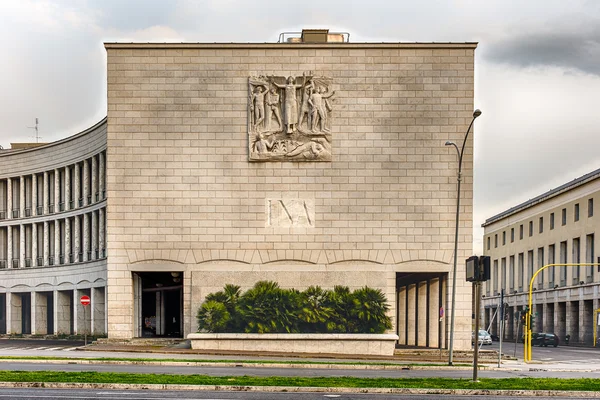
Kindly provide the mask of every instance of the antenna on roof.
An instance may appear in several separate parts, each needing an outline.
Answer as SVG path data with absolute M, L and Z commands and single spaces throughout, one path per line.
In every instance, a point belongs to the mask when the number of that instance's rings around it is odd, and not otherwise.
M 41 137 L 39 135 L 39 128 L 38 130 L 39 123 L 38 118 L 35 118 L 35 126 L 33 127 L 26 127 L 30 129 L 35 129 L 35 135 L 36 143 L 39 143 L 39 139 L 41 139 Z

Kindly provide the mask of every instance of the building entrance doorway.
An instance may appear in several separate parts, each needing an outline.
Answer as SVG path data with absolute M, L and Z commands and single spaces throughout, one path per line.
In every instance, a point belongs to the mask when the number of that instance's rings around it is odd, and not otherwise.
M 134 313 L 136 322 L 134 336 L 139 337 L 168 337 L 179 338 L 183 337 L 183 271 L 173 272 L 133 272 L 135 309 Z

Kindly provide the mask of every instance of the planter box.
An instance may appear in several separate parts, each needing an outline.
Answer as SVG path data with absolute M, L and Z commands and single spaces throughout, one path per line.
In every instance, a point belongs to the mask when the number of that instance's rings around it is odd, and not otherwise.
M 224 333 L 220 334 L 202 333 L 193 333 L 186 336 L 191 342 L 191 347 L 196 350 L 266 352 L 294 353 L 330 354 L 393 356 L 395 345 L 398 340 L 398 336 L 394 334 L 254 334 L 242 333 L 238 334 Z

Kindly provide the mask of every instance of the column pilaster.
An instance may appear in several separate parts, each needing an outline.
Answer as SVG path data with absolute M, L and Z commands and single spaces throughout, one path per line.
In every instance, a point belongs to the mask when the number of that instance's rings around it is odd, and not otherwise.
M 60 212 L 60 190 L 61 192 L 60 183 L 60 173 L 59 169 L 55 169 L 54 172 L 54 212 Z
M 12 208 L 13 210 L 12 193 L 12 178 L 7 178 L 7 216 L 6 214 L 7 219 L 12 219 L 13 217 Z
M 65 256 L 65 263 L 71 263 L 71 231 L 70 222 L 71 222 L 70 218 L 66 218 L 65 221 L 65 252 L 64 250 Z
M 32 250 L 31 255 L 32 261 L 32 266 L 37 266 L 38 250 L 38 242 L 37 227 L 37 223 L 33 223 L 32 226 Z
M 44 247 L 43 252 L 44 256 L 43 263 L 44 267 L 49 265 L 49 226 L 48 221 L 45 221 L 44 224 L 43 228 L 44 234 L 43 241 Z
M 46 170 L 43 174 L 43 214 L 48 214 L 49 197 L 48 188 L 49 179 L 48 178 L 48 174 Z
M 105 208 L 101 208 L 100 210 L 99 208 L 98 227 L 99 225 L 98 234 L 98 246 L 100 253 L 99 257 L 102 258 L 103 256 L 103 251 L 105 251 L 105 238 L 106 234 L 105 233 L 106 229 L 105 224 Z
M 71 208 L 70 204 L 71 192 L 70 166 L 66 166 L 65 169 L 65 194 L 64 198 L 65 204 L 65 210 L 70 210 Z
M 54 223 L 54 251 L 55 265 L 57 265 L 61 264 L 60 253 L 61 236 L 60 233 L 60 220 L 55 220 Z
M 25 198 L 25 178 L 24 176 L 20 176 L 19 191 L 19 217 L 24 219 L 25 215 L 25 203 L 26 205 Z
M 85 213 L 87 214 L 82 215 L 83 219 L 83 261 L 89 261 L 90 259 L 89 255 L 90 243 L 90 232 L 89 214 Z
M 105 180 L 105 154 L 106 153 L 102 152 L 99 155 L 99 184 L 100 200 L 104 199 L 103 193 L 104 193 L 106 187 Z
M 13 237 L 12 232 L 13 230 L 11 225 L 7 226 L 7 268 L 12 268 L 13 264 L 12 262 L 13 256 L 13 245 L 12 241 Z
M 22 223 L 19 226 L 19 237 L 20 241 L 19 252 L 19 267 L 25 267 L 25 253 L 26 255 L 25 248 L 25 227 Z
M 32 176 L 32 203 L 31 201 L 32 212 L 31 210 L 32 215 L 37 215 L 37 210 L 38 202 L 37 198 L 38 194 L 37 185 L 37 174 L 34 173 Z
M 79 163 L 77 163 L 74 168 L 75 174 L 74 172 L 75 177 L 74 188 L 75 189 L 74 202 L 75 208 L 81 207 L 80 206 L 81 193 L 80 182 L 80 172 Z M 83 204 L 82 202 L 81 205 Z
M 90 179 L 89 174 L 89 164 L 87 159 L 83 161 L 83 197 L 84 205 L 88 205 L 90 204 L 89 197 L 90 193 L 89 180 Z
M 80 217 L 81 216 L 78 215 L 74 216 L 74 247 L 73 245 L 75 255 L 74 257 L 76 263 L 77 262 L 83 261 L 80 259 L 80 233 L 81 235 L 80 228 L 80 223 L 79 219 Z
M 92 259 L 97 259 L 96 255 L 99 250 L 98 243 L 97 227 L 98 221 L 98 215 L 96 211 L 95 211 L 91 213 L 91 243 Z

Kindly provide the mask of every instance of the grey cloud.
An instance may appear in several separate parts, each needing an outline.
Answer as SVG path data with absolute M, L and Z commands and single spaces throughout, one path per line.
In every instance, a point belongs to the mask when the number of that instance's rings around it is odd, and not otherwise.
M 600 75 L 600 20 L 595 19 L 591 21 L 583 22 L 581 27 L 565 28 L 558 25 L 554 26 L 552 31 L 525 32 L 514 35 L 502 41 L 491 43 L 488 49 L 481 57 L 493 62 L 510 64 L 520 67 L 542 67 L 546 66 L 563 68 L 596 75 Z

